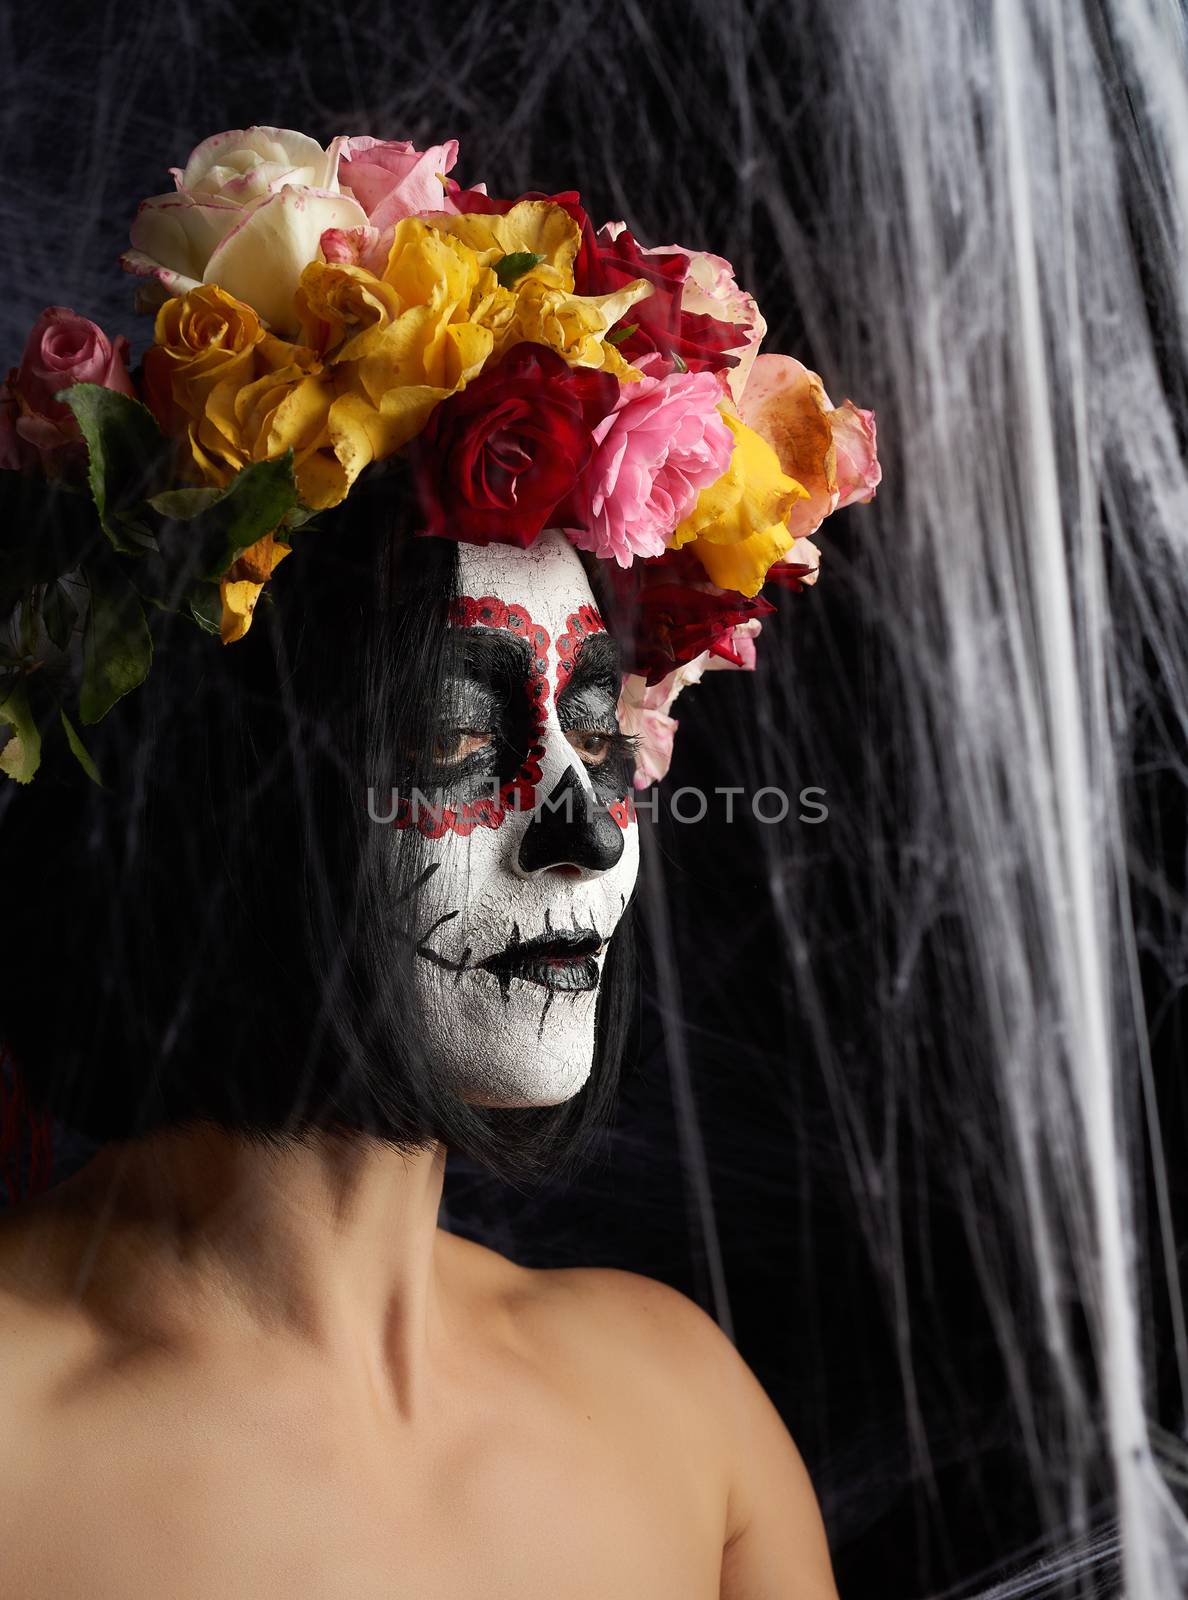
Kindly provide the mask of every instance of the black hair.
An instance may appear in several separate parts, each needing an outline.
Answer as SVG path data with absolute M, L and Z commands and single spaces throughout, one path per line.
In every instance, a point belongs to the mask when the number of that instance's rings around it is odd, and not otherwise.
M 373 472 L 340 508 L 296 535 L 297 547 L 278 570 L 244 640 L 224 648 L 181 615 L 156 614 L 154 671 L 88 737 L 107 788 L 91 785 L 64 751 L 50 752 L 28 791 L 8 785 L 0 821 L 6 912 L 0 920 L 0 1036 L 10 1044 L 35 1103 L 93 1141 L 128 1139 L 202 1120 L 266 1141 L 292 1140 L 314 1130 L 370 1134 L 406 1150 L 437 1140 L 515 1181 L 572 1166 L 610 1118 L 634 962 L 626 925 L 613 938 L 603 972 L 594 1073 L 575 1099 L 555 1108 L 491 1109 L 468 1105 L 427 1065 L 414 995 L 412 946 L 395 933 L 414 914 L 422 844 L 415 827 L 404 831 L 400 850 L 368 816 L 367 785 L 387 794 L 394 772 L 410 775 L 413 753 L 432 748 L 446 665 L 447 612 L 457 587 L 457 545 L 414 535 L 410 491 L 400 470 Z

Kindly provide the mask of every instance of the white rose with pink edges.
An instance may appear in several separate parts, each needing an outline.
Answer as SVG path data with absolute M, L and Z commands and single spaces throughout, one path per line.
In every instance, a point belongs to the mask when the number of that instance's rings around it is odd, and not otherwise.
M 304 266 L 317 258 L 322 234 L 330 229 L 347 230 L 368 226 L 367 212 L 357 199 L 341 190 L 337 175 L 340 140 L 327 151 L 313 139 L 292 130 L 259 126 L 217 134 L 197 145 L 184 167 L 171 169 L 177 191 L 144 200 L 131 229 L 131 249 L 120 258 L 124 268 L 146 281 L 139 300 L 147 308 L 202 284 L 215 284 L 256 311 L 276 333 L 287 336 L 298 331 L 293 297 Z

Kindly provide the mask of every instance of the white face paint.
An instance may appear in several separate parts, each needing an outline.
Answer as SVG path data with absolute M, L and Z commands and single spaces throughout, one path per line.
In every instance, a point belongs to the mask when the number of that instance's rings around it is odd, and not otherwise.
M 551 1105 L 572 1097 L 592 1070 L 598 993 L 608 943 L 633 891 L 638 867 L 638 832 L 630 802 L 630 778 L 616 744 L 617 661 L 579 558 L 562 534 L 549 531 L 526 551 L 502 545 L 460 547 L 461 601 L 454 615 L 458 660 L 442 722 L 441 754 L 446 763 L 445 811 L 421 810 L 424 845 L 428 875 L 421 890 L 416 938 L 418 991 L 427 1031 L 430 1065 L 450 1078 L 471 1103 L 510 1106 Z

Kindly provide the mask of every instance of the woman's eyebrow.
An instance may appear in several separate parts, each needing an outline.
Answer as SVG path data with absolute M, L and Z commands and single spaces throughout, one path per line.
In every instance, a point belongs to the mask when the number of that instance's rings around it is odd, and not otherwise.
M 617 700 L 620 690 L 621 668 L 618 644 L 610 634 L 602 632 L 588 635 L 581 645 L 575 657 L 573 669 L 558 697 L 559 702 L 592 687 L 603 687 Z
M 469 628 L 453 628 L 449 630 L 448 648 L 452 656 L 451 666 L 454 671 L 489 682 L 512 679 L 526 679 L 530 665 L 529 649 L 526 641 L 504 630 L 478 626 Z

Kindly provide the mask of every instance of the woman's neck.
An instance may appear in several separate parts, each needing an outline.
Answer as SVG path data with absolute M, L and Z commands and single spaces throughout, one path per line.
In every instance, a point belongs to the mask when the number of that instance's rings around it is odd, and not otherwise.
M 404 1155 L 371 1139 L 318 1136 L 277 1150 L 206 1125 L 104 1148 L 85 1169 L 43 1201 L 48 1232 L 36 1226 L 25 1233 L 25 1270 L 36 1278 L 38 1268 L 99 1322 L 130 1338 L 204 1348 L 250 1329 L 316 1346 L 320 1357 L 366 1379 L 401 1411 L 416 1407 L 439 1314 L 435 1243 L 446 1152 L 440 1146 Z

